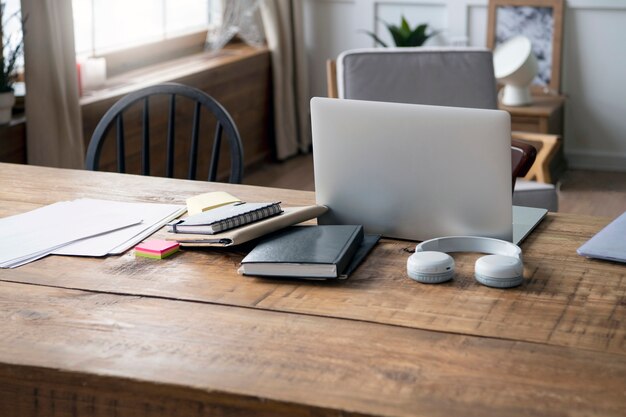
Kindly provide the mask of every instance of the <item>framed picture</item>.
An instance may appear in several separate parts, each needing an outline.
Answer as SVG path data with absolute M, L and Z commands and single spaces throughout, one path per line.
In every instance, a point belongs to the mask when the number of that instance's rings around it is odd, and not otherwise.
M 537 59 L 539 68 L 538 74 L 533 82 L 532 91 L 539 92 L 560 93 L 560 77 L 562 40 L 563 10 L 564 0 L 490 0 L 488 11 L 487 48 L 494 49 L 498 45 L 517 35 L 523 35 L 529 38 L 533 46 L 533 51 Z

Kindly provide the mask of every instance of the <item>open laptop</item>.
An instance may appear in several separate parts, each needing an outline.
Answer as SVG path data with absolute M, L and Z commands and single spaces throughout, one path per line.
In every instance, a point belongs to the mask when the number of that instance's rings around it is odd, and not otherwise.
M 541 209 L 517 210 L 523 219 L 513 222 L 511 178 L 510 115 L 505 111 L 352 100 L 313 98 L 311 104 L 316 203 L 328 206 L 330 210 L 318 220 L 320 224 L 362 224 L 368 233 L 379 233 L 385 236 L 420 241 L 442 236 L 469 235 L 492 237 L 516 242 L 521 241 L 547 212 Z M 513 231 L 514 222 L 519 230 Z

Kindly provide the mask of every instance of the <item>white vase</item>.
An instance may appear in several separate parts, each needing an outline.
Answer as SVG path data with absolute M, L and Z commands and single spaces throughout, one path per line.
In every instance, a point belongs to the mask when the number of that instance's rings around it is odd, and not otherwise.
M 0 93 L 0 125 L 10 123 L 12 116 L 12 108 L 15 103 L 15 96 L 13 91 L 8 92 Z

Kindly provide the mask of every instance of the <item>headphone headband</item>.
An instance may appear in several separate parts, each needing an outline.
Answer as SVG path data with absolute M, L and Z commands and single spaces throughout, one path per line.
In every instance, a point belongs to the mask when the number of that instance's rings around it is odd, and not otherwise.
M 431 239 L 423 242 L 417 245 L 415 252 L 434 251 L 449 253 L 452 252 L 477 252 L 515 257 L 521 260 L 522 256 L 521 248 L 514 244 L 506 241 L 491 238 L 466 236 L 454 236 Z

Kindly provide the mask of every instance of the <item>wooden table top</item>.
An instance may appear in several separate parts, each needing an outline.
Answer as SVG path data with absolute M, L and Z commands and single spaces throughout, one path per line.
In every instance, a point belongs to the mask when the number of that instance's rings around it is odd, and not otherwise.
M 507 106 L 501 103 L 497 104 L 499 109 L 507 111 L 513 115 L 517 116 L 548 117 L 563 107 L 566 99 L 565 96 L 541 95 L 533 95 L 532 98 L 533 102 L 531 104 L 524 106 Z
M 207 415 L 313 416 L 363 415 L 390 416 L 543 416 L 623 416 L 626 408 L 626 267 L 621 264 L 584 259 L 574 250 L 608 223 L 610 219 L 551 213 L 524 243 L 525 284 L 515 289 L 499 290 L 479 285 L 472 276 L 476 254 L 456 254 L 457 274 L 453 281 L 440 285 L 421 285 L 406 276 L 407 249 L 415 243 L 384 238 L 349 280 L 322 282 L 258 279 L 236 275 L 237 266 L 248 248 L 184 250 L 166 260 L 135 259 L 131 251 L 121 256 L 90 258 L 51 256 L 13 270 L 0 270 L 0 416 L 203 416 Z M 311 204 L 314 193 L 270 188 L 0 164 L 0 217 L 12 215 L 58 201 L 84 197 L 128 201 L 183 203 L 188 196 L 222 189 L 245 200 L 279 200 L 289 205 Z

